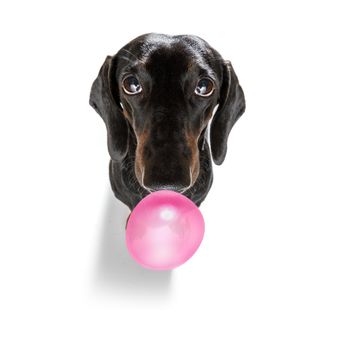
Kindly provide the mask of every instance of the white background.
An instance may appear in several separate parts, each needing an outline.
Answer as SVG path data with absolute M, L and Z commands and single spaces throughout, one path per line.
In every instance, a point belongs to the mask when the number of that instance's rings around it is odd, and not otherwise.
M 350 343 L 350 187 L 349 38 L 350 28 L 347 1 L 161 1 L 114 1 L 6 1 L 0 5 L 1 60 L 0 69 L 1 120 L 0 131 L 1 173 L 0 189 L 1 213 L 0 230 L 0 349 L 150 349 L 154 350 L 193 349 L 350 349 Z M 213 188 L 201 208 L 206 222 L 205 238 L 197 254 L 183 266 L 171 272 L 151 272 L 138 267 L 128 256 L 124 244 L 123 230 L 128 209 L 113 197 L 108 180 L 108 160 L 105 125 L 88 104 L 90 86 L 107 54 L 113 54 L 135 36 L 152 31 L 173 34 L 191 33 L 201 36 L 232 62 L 246 95 L 247 109 L 231 133 L 226 161 L 214 170 L 215 178 Z

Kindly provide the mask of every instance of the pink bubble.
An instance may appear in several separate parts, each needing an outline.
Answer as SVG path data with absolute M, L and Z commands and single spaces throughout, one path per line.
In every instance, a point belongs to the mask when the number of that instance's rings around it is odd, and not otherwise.
M 204 233 L 204 220 L 202 215 L 197 206 L 188 198 L 176 192 L 167 190 L 162 190 L 150 194 L 137 204 L 131 214 L 127 225 L 126 234 L 126 244 L 130 254 L 140 265 L 147 268 L 157 270 L 167 270 L 172 269 L 186 262 L 196 251 L 201 243 Z

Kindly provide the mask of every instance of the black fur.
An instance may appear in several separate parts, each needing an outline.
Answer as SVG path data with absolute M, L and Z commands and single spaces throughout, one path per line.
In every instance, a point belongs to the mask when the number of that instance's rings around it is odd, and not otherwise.
M 146 34 L 135 39 L 122 48 L 116 55 L 107 57 L 91 89 L 90 104 L 103 119 L 107 127 L 108 149 L 111 157 L 110 166 L 110 180 L 115 196 L 123 202 L 132 210 L 143 197 L 153 190 L 170 189 L 181 192 L 199 206 L 206 196 L 211 186 L 213 179 L 211 158 L 208 140 L 208 124 L 216 105 L 219 105 L 212 121 L 210 133 L 211 154 L 215 163 L 220 165 L 224 161 L 227 149 L 227 140 L 232 127 L 245 110 L 245 101 L 244 94 L 230 62 L 223 60 L 219 53 L 203 40 L 195 36 L 184 35 L 174 36 L 158 34 Z M 135 75 L 142 84 L 142 93 L 132 96 L 125 94 L 122 88 L 122 80 L 129 74 Z M 202 97 L 193 93 L 199 78 L 208 77 L 214 82 L 215 89 L 210 97 Z

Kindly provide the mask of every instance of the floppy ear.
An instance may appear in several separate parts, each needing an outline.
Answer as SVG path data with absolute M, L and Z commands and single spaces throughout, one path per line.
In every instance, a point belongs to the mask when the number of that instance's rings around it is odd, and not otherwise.
M 225 158 L 227 150 L 227 141 L 231 130 L 234 124 L 245 111 L 245 100 L 243 91 L 239 83 L 230 61 L 225 61 L 223 64 L 223 80 L 220 92 L 219 102 L 219 106 L 213 118 L 210 131 L 210 139 L 212 156 L 215 164 L 220 165 L 222 164 Z
M 127 152 L 128 144 L 128 127 L 119 102 L 119 90 L 115 75 L 117 62 L 116 57 L 107 56 L 101 68 L 97 77 L 93 83 L 91 90 L 89 103 L 103 119 L 106 125 L 107 130 L 108 146 L 109 154 L 113 160 L 120 160 L 124 158 Z

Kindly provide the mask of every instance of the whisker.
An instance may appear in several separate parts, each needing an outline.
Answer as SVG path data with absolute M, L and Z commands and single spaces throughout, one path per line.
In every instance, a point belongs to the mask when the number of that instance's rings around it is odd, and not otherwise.
M 126 52 L 136 59 L 138 61 L 143 64 L 145 64 L 145 61 L 142 60 L 138 58 L 138 57 L 128 50 L 124 48 L 120 49 Z
M 123 59 L 131 63 L 133 63 L 133 62 L 129 57 L 125 56 L 119 56 L 120 59 Z

